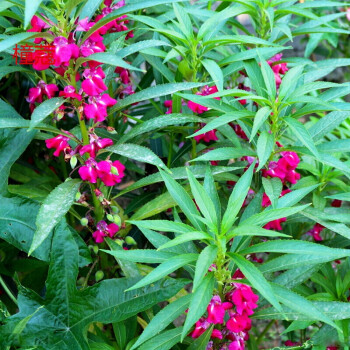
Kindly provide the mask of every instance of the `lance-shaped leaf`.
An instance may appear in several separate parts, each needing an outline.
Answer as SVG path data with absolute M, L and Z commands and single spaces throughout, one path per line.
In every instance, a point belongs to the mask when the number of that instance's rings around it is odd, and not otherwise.
M 277 309 L 281 311 L 281 306 L 278 301 L 269 282 L 265 278 L 258 268 L 254 266 L 254 264 L 246 259 L 240 255 L 235 253 L 226 253 L 237 265 L 244 275 L 249 281 L 255 289 L 257 289 L 262 296 L 267 300 Z
M 262 228 L 258 226 L 250 225 L 241 225 L 235 228 L 226 235 L 226 240 L 228 241 L 237 236 L 256 236 L 275 237 L 291 237 L 287 235 L 282 233 L 269 230 Z
M 247 194 L 249 190 L 252 179 L 253 172 L 255 164 L 254 161 L 249 168 L 241 177 L 236 184 L 230 196 L 228 203 L 227 208 L 222 219 L 221 230 L 221 234 L 224 234 L 230 229 L 234 222 L 238 213 L 242 206 Z
M 172 272 L 184 266 L 193 262 L 198 258 L 198 254 L 184 254 L 178 255 L 173 257 L 162 263 L 156 268 L 153 270 L 145 277 L 143 279 L 127 290 L 128 291 L 143 287 L 156 281 L 166 276 Z
M 111 255 L 117 258 L 133 262 L 148 263 L 162 263 L 175 256 L 175 254 L 167 252 L 163 252 L 150 249 L 135 249 L 127 251 L 123 250 L 115 250 L 111 251 L 102 249 L 100 250 Z
M 139 350 L 150 350 L 148 349 L 157 350 L 168 350 L 172 349 L 174 345 L 180 342 L 182 327 L 178 327 L 170 330 L 165 331 L 159 334 L 142 345 L 140 346 Z
M 55 188 L 46 198 L 40 208 L 36 220 L 36 225 L 37 229 L 34 235 L 32 243 L 28 253 L 29 256 L 33 251 L 37 249 L 48 236 L 52 230 L 69 210 L 75 199 L 75 196 L 82 181 L 75 179 L 69 179 Z
M 251 133 L 249 142 L 251 142 L 256 134 L 259 130 L 259 129 L 267 119 L 270 115 L 272 111 L 270 107 L 269 107 L 266 106 L 259 109 L 256 114 L 254 120 L 252 131 Z
M 160 250 L 168 248 L 187 242 L 197 240 L 210 241 L 208 242 L 215 240 L 210 235 L 204 232 L 196 231 L 192 232 L 190 232 L 183 234 L 182 234 L 170 241 L 164 244 L 157 249 Z
M 139 228 L 143 228 L 161 231 L 166 232 L 171 232 L 178 233 L 182 234 L 195 231 L 195 229 L 189 225 L 182 223 L 175 222 L 167 220 L 145 220 L 137 221 L 129 220 L 128 222 L 139 227 Z
M 248 149 L 243 148 L 237 149 L 239 148 L 227 147 L 221 147 L 208 152 L 192 160 L 191 162 L 217 160 L 227 160 L 235 158 L 239 158 L 245 156 L 256 156 L 255 152 Z
M 259 161 L 259 165 L 256 171 L 259 171 L 265 164 L 269 158 L 273 150 L 275 142 L 274 137 L 275 136 L 271 134 L 266 131 L 263 131 L 260 135 L 257 142 L 257 153 Z

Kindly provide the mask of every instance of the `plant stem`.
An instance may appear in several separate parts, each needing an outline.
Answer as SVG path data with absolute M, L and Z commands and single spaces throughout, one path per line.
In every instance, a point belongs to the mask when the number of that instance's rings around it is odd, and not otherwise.
M 17 300 L 13 294 L 9 289 L 4 281 L 0 275 L 0 283 L 4 290 L 8 295 L 11 300 L 17 305 L 18 305 L 18 304 Z
M 259 336 L 256 341 L 257 344 L 261 344 L 260 343 L 263 339 L 263 338 L 268 331 L 272 326 L 274 324 L 274 320 L 270 321 L 264 329 Z

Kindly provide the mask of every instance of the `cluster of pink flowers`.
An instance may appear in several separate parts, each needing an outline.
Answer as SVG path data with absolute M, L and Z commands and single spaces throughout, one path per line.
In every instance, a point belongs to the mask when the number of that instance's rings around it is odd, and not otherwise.
M 283 55 L 283 54 L 279 53 L 281 54 L 277 54 L 269 60 L 267 62 L 270 66 L 274 73 L 276 84 L 276 86 L 278 89 L 282 81 L 281 79 L 281 75 L 283 75 L 288 71 L 287 64 L 288 63 L 278 63 L 281 59 Z
M 96 225 L 97 230 L 92 235 L 96 243 L 101 243 L 104 241 L 104 237 L 108 237 L 112 238 L 119 230 L 119 226 L 114 223 L 107 224 L 106 222 L 102 220 Z
M 245 350 L 245 342 L 249 337 L 248 332 L 251 327 L 251 321 L 249 316 L 253 314 L 254 310 L 257 306 L 258 297 L 249 286 L 239 283 L 232 283 L 233 289 L 225 295 L 225 301 L 222 301 L 219 295 L 214 295 L 207 308 L 207 316 L 199 319 L 196 323 L 195 328 L 191 334 L 192 338 L 197 338 L 209 328 L 211 324 L 217 325 L 218 328 L 214 328 L 210 338 L 221 340 L 220 344 L 215 344 L 211 340 L 207 346 L 207 350 L 214 350 L 214 348 L 220 350 L 228 349 L 229 350 Z M 233 277 L 242 276 L 239 270 Z M 225 320 L 226 314 L 229 316 Z

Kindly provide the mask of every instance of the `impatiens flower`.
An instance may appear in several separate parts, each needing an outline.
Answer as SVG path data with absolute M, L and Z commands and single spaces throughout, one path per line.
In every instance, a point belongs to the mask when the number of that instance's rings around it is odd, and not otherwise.
M 347 8 L 346 11 L 346 16 L 349 21 L 350 21 L 350 8 Z
M 208 306 L 207 309 L 208 314 L 207 321 L 214 324 L 221 324 L 223 323 L 226 310 L 230 309 L 233 305 L 229 302 L 222 302 L 220 296 L 216 295 L 212 297 L 211 301 Z
M 128 70 L 124 68 L 120 67 L 116 67 L 115 72 L 115 73 L 119 74 L 121 80 L 123 84 L 129 84 L 130 82 L 130 74 Z
M 31 20 L 30 25 L 31 23 L 32 28 L 28 29 L 27 32 L 32 32 L 36 33 L 38 32 L 42 32 L 43 29 L 47 29 L 50 28 L 50 24 L 49 26 L 47 23 L 37 16 L 34 15 Z M 34 41 L 35 44 L 39 44 L 44 39 L 42 38 L 35 38 Z
M 61 36 L 54 38 L 53 46 L 55 47 L 54 58 L 54 64 L 55 66 L 59 66 L 63 64 L 68 65 L 71 58 L 78 58 L 79 56 L 79 47 L 75 44 L 69 44 L 68 39 L 62 36 Z
M 229 124 L 234 130 L 237 135 L 238 136 L 244 140 L 248 140 L 248 137 L 247 136 L 240 126 L 241 125 L 230 123 Z
M 125 166 L 117 160 L 113 162 L 109 161 L 102 161 L 97 164 L 96 168 L 98 175 L 98 176 L 101 180 L 106 186 L 113 186 L 118 183 L 120 183 L 125 174 L 124 175 Z
M 104 84 L 103 79 L 105 78 L 105 74 L 100 66 L 95 69 L 85 69 L 83 76 L 85 79 L 82 83 L 82 90 L 89 96 L 97 96 L 102 92 L 106 90 L 107 90 L 107 86 Z
M 62 97 L 76 99 L 80 101 L 81 101 L 82 97 L 82 96 L 77 93 L 76 94 L 76 90 L 73 86 L 70 85 L 66 86 L 65 86 L 63 91 L 60 91 L 59 96 L 64 96 Z
M 230 319 L 227 321 L 226 326 L 229 330 L 235 333 L 238 333 L 242 331 L 249 331 L 251 327 L 251 321 L 249 317 L 244 313 L 242 314 L 237 314 L 239 313 L 231 315 Z
M 213 329 L 211 336 L 211 338 L 216 339 L 223 339 L 223 336 L 221 331 L 217 329 Z
M 286 222 L 286 218 L 285 217 L 283 218 L 277 219 L 269 222 L 262 227 L 268 230 L 274 230 L 281 231 L 282 229 L 281 223 Z
M 263 169 L 262 171 L 262 175 L 265 177 L 275 177 L 279 178 L 282 182 L 284 182 L 286 175 L 284 171 L 280 168 L 277 162 L 273 161 L 272 160 L 269 164 L 267 171 L 266 169 Z
M 216 135 L 216 129 L 212 130 L 211 130 L 202 134 L 200 134 L 196 136 L 194 136 L 194 138 L 198 144 L 201 140 L 202 140 L 207 143 L 211 142 L 209 141 L 214 141 L 218 140 L 217 136 Z M 206 125 L 202 123 L 201 122 L 201 126 L 203 127 Z M 194 132 L 201 130 L 199 129 Z
M 113 141 L 111 139 L 107 138 L 100 138 L 96 137 L 98 138 L 91 138 L 90 140 L 90 144 L 82 146 L 79 152 L 81 156 L 82 155 L 86 154 L 84 153 L 89 153 L 90 157 L 95 158 L 96 154 L 99 150 L 110 146 L 113 145 Z
M 164 100 L 164 105 L 168 110 L 167 109 L 166 114 L 171 114 L 172 112 L 172 100 L 166 100 L 165 102 Z
M 295 170 L 297 167 L 300 161 L 300 160 L 298 156 L 295 152 L 291 152 L 287 151 L 289 152 L 281 152 L 281 155 L 283 157 L 279 159 L 278 164 L 282 169 L 282 170 L 286 172 L 291 170 Z
M 106 48 L 102 42 L 96 42 L 89 39 L 87 39 L 80 47 L 80 52 L 83 57 L 86 57 L 91 55 L 95 53 L 103 52 L 107 49 Z
M 71 149 L 70 145 L 68 144 L 69 138 L 65 136 L 61 135 L 59 135 L 55 137 L 50 139 L 45 140 L 45 141 L 47 148 L 52 149 L 50 148 L 55 148 L 55 152 L 52 154 L 57 157 L 59 156 L 61 152 L 64 152 L 65 153 L 70 151 Z
M 55 96 L 55 93 L 59 90 L 56 84 L 47 84 L 42 80 L 41 79 L 38 83 L 37 87 L 31 88 L 29 90 L 29 96 L 26 98 L 27 102 L 31 103 L 32 104 L 36 102 L 41 103 L 43 100 L 43 96 L 47 96 L 49 100 L 50 99 Z
M 334 207 L 341 207 L 342 203 L 342 202 L 343 201 L 339 200 L 336 199 L 332 201 L 331 206 Z
M 90 97 L 88 100 L 89 104 L 84 103 L 84 113 L 87 119 L 94 119 L 95 123 L 104 121 L 108 114 L 107 113 L 107 107 L 109 107 L 114 105 L 118 102 L 116 100 L 112 98 L 107 94 L 103 94 L 102 96 Z
M 270 66 L 275 76 L 276 87 L 279 88 L 280 85 L 282 80 L 280 74 L 284 74 L 288 71 L 287 64 L 288 63 L 280 63 L 276 64 L 276 62 L 280 61 L 282 57 L 282 54 L 277 54 L 268 61 L 267 62 Z
M 293 342 L 289 340 L 287 340 L 284 345 L 289 346 L 297 346 L 301 345 L 301 344 L 297 342 Z
M 192 101 L 188 101 L 188 107 L 194 112 L 198 114 L 200 114 L 208 110 L 208 108 Z M 216 86 L 208 87 L 210 86 L 205 86 L 202 90 L 202 91 L 195 94 L 205 96 L 218 92 L 218 90 Z M 217 99 L 221 99 L 218 97 L 214 98 Z
M 119 226 L 114 223 L 108 224 L 104 221 L 100 221 L 96 226 L 97 230 L 92 235 L 95 240 L 96 243 L 102 243 L 105 237 L 109 236 L 111 239 L 115 234 L 115 233 L 119 231 Z
M 204 317 L 202 317 L 196 322 L 195 327 L 195 328 L 191 334 L 192 339 L 193 338 L 197 338 L 201 336 L 206 330 L 207 329 L 209 328 L 210 324 Z
M 243 284 L 239 283 L 235 283 L 236 289 L 232 292 L 230 294 L 230 299 L 232 302 L 236 307 L 237 313 L 241 315 L 245 312 L 247 316 L 254 314 L 253 309 L 254 309 L 258 307 L 257 302 L 259 298 L 252 290 L 250 286 Z
M 97 165 L 96 161 L 92 158 L 88 158 L 90 159 L 86 160 L 85 165 L 79 168 L 78 172 L 83 181 L 87 181 L 91 183 L 96 183 L 97 181 L 98 175 L 96 169 L 96 165 Z
M 325 227 L 322 225 L 318 223 L 316 223 L 311 230 L 308 231 L 307 234 L 311 235 L 315 241 L 321 241 L 323 240 L 320 234 L 323 230 Z

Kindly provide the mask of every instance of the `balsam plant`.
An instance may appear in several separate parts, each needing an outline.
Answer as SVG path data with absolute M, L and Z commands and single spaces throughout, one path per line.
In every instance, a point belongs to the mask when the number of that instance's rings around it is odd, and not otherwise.
M 279 349 L 349 349 L 350 289 L 349 168 L 350 134 L 347 74 L 335 83 L 332 73 L 336 68 L 350 66 L 346 51 L 350 3 L 334 1 L 291 0 L 206 1 L 150 0 L 143 1 L 83 0 L 24 1 L 10 0 L 0 3 L 0 89 L 1 93 L 0 136 L 0 349 L 206 350 Z M 33 47 L 32 65 L 23 64 L 28 57 L 17 50 Z M 292 57 L 292 48 L 298 48 L 302 55 Z

